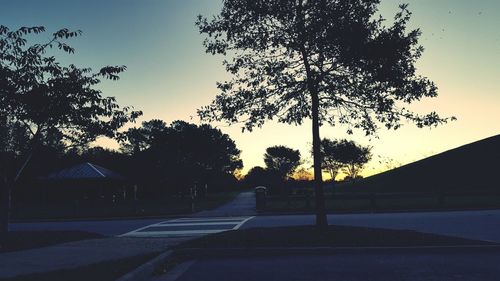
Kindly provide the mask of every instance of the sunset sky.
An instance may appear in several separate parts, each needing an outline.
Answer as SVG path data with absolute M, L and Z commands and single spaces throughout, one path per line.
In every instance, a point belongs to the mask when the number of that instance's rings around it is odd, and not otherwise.
M 104 95 L 115 96 L 121 105 L 132 105 L 145 113 L 140 121 L 160 118 L 168 123 L 180 119 L 199 124 L 196 109 L 209 103 L 217 93 L 215 83 L 229 78 L 221 64 L 223 57 L 205 54 L 202 44 L 203 39 L 194 24 L 197 14 L 210 16 L 220 9 L 221 1 L 211 0 L 108 0 L 46 0 L 2 0 L 0 10 L 0 23 L 13 29 L 23 26 L 44 25 L 49 32 L 46 36 L 60 28 L 81 29 L 84 35 L 69 42 L 77 50 L 74 55 L 60 55 L 61 62 L 96 68 L 107 65 L 126 65 L 128 69 L 117 82 L 106 82 L 101 85 Z M 396 131 L 379 130 L 378 138 L 367 138 L 360 132 L 350 136 L 345 133 L 345 128 L 321 127 L 321 136 L 332 138 L 351 138 L 362 144 L 373 146 L 374 158 L 365 172 L 365 176 L 385 170 L 385 164 L 379 164 L 379 156 L 403 164 L 411 162 L 461 145 L 500 133 L 500 0 L 473 0 L 407 0 L 413 13 L 411 28 L 420 27 L 423 33 L 420 42 L 426 49 L 418 65 L 419 72 L 434 81 L 439 89 L 439 97 L 423 101 L 410 107 L 416 111 L 423 113 L 434 110 L 444 116 L 456 116 L 459 120 L 437 128 L 418 129 L 411 123 Z M 229 127 L 223 124 L 214 124 L 234 139 L 242 154 L 245 170 L 257 165 L 264 165 L 262 158 L 266 147 L 280 144 L 300 150 L 308 168 L 312 163 L 310 154 L 311 132 L 309 121 L 300 127 L 270 122 L 252 132 L 241 133 L 240 125 Z M 380 12 L 388 21 L 392 19 L 400 1 L 382 0 Z M 107 140 L 100 140 L 99 144 L 115 148 L 117 143 Z

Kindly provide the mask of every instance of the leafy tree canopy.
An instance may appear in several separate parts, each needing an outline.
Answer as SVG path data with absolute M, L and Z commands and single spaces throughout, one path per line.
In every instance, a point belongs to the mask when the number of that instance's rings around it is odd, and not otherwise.
M 342 171 L 346 174 L 349 179 L 355 179 L 359 177 L 359 174 L 362 170 L 365 164 L 366 164 L 370 161 L 372 157 L 371 150 L 371 146 L 362 146 L 353 141 L 345 140 L 341 140 L 337 141 L 333 141 L 334 144 L 333 151 L 335 154 L 330 155 L 329 158 L 333 158 L 336 161 L 341 164 Z
M 130 128 L 125 133 L 121 133 L 119 137 L 121 141 L 121 150 L 128 154 L 132 154 L 137 153 L 146 149 L 160 142 L 161 135 L 165 133 L 167 129 L 167 125 L 164 121 L 156 119 L 151 120 L 142 122 L 142 126 L 138 128 Z
M 418 127 L 433 126 L 449 121 L 434 112 L 422 115 L 406 109 L 405 105 L 426 97 L 437 97 L 437 88 L 433 82 L 417 73 L 415 63 L 422 55 L 423 47 L 419 45 L 420 30 L 406 30 L 411 15 L 407 5 L 401 5 L 392 22 L 388 23 L 381 16 L 377 17 L 379 0 L 225 0 L 220 13 L 210 20 L 200 15 L 196 23 L 201 33 L 207 36 L 204 45 L 208 53 L 225 55 L 229 58 L 223 63 L 233 79 L 217 84 L 220 92 L 212 103 L 198 110 L 199 116 L 205 121 L 225 121 L 231 124 L 241 122 L 248 131 L 257 126 L 262 126 L 266 120 L 276 119 L 280 122 L 291 124 L 302 124 L 304 119 L 312 119 L 312 136 L 317 216 L 317 226 L 324 227 L 327 223 L 322 187 L 320 139 L 319 127 L 326 122 L 332 126 L 343 125 L 349 134 L 354 129 L 361 129 L 367 134 L 374 134 L 381 125 L 387 128 L 398 129 L 404 119 L 414 122 Z
M 116 131 L 126 123 L 134 120 L 143 113 L 135 111 L 130 107 L 119 107 L 114 97 L 103 97 L 101 91 L 95 88 L 103 79 L 119 80 L 118 74 L 125 70 L 125 66 L 106 66 L 95 72 L 88 68 L 80 68 L 71 64 L 67 66 L 61 65 L 54 56 L 48 54 L 50 49 L 58 49 L 66 53 L 74 53 L 74 49 L 65 42 L 70 38 L 79 36 L 82 32 L 62 29 L 53 33 L 48 41 L 43 43 L 28 44 L 28 39 L 45 32 L 45 28 L 41 26 L 35 27 L 22 27 L 16 30 L 11 30 L 5 26 L 0 26 L 0 118 L 3 131 L 9 131 L 25 144 L 29 138 L 29 147 L 36 145 L 79 146 L 93 141 L 100 136 L 115 137 Z M 12 149 L 26 150 L 20 146 Z M 8 149 L 6 145 L 1 149 Z
M 250 187 L 255 187 L 261 185 L 265 185 L 267 182 L 268 172 L 264 168 L 259 166 L 255 166 L 250 169 L 247 173 L 244 178 L 245 183 Z
M 334 181 L 338 174 L 341 170 L 344 165 L 337 156 L 343 152 L 338 151 L 340 150 L 339 141 L 335 140 L 332 140 L 325 138 L 321 140 L 322 165 L 322 169 L 330 174 L 331 179 Z
M 131 128 L 123 134 L 121 140 L 122 150 L 133 152 L 144 152 L 136 156 L 139 158 L 145 157 L 144 161 L 144 165 L 148 166 L 148 161 L 156 165 L 155 169 L 161 174 L 176 173 L 175 171 L 183 170 L 195 177 L 207 171 L 216 171 L 224 173 L 233 173 L 234 171 L 243 167 L 240 157 L 240 151 L 236 146 L 235 142 L 226 134 L 217 129 L 205 124 L 200 126 L 182 121 L 174 121 L 168 127 L 162 120 L 150 120 L 152 121 L 143 122 L 141 127 L 137 128 Z
M 219 170 L 228 173 L 232 173 L 237 169 L 241 169 L 243 165 L 240 155 L 241 151 L 237 148 L 235 143 L 228 135 L 223 133 L 218 129 L 207 124 L 199 125 L 199 126 L 182 121 L 174 121 L 170 126 L 169 132 L 173 137 L 171 142 L 176 149 L 180 153 L 180 157 L 179 161 L 189 163 L 195 163 L 201 168 L 207 170 Z
M 297 169 L 294 173 L 292 177 L 293 177 L 293 179 L 300 181 L 309 181 L 313 180 L 313 176 L 311 172 L 305 168 L 304 167 Z
M 5 242 L 6 234 L 8 230 L 11 190 L 22 174 L 37 148 L 41 146 L 57 147 L 61 149 L 86 145 L 100 136 L 115 137 L 118 129 L 128 122 L 133 121 L 143 113 L 135 111 L 130 107 L 120 107 L 114 97 L 103 97 L 101 91 L 95 88 L 103 79 L 119 80 L 118 74 L 125 70 L 125 66 L 106 66 L 95 72 L 88 68 L 80 68 L 72 64 L 65 66 L 59 63 L 55 57 L 49 54 L 50 49 L 58 49 L 66 53 L 74 53 L 74 49 L 65 42 L 70 38 L 79 36 L 81 32 L 64 29 L 54 32 L 49 40 L 43 43 L 28 44 L 28 38 L 32 39 L 45 32 L 44 26 L 22 27 L 16 30 L 12 30 L 0 24 L 0 134 L 0 176 L 2 180 L 0 184 L 0 249 Z M 12 167 L 18 164 L 13 161 L 21 154 L 27 154 L 26 159 L 14 175 Z
M 301 164 L 301 158 L 299 150 L 295 150 L 284 146 L 274 146 L 266 149 L 266 152 L 264 156 L 264 161 L 268 170 L 273 171 L 279 174 L 282 179 L 284 179 L 292 175 L 297 167 Z
M 421 33 L 419 29 L 407 31 L 407 25 L 411 14 L 405 5 L 401 5 L 393 23 L 389 24 L 381 17 L 376 17 L 379 0 L 350 1 L 270 0 L 224 0 L 222 12 L 210 20 L 200 16 L 197 22 L 200 32 L 208 36 L 204 43 L 208 53 L 227 55 L 232 58 L 224 62 L 227 71 L 233 75 L 233 79 L 219 84 L 220 93 L 212 104 L 199 110 L 200 116 L 206 120 L 215 121 L 225 120 L 231 123 L 243 121 L 246 129 L 262 125 L 264 121 L 277 117 L 280 122 L 301 124 L 304 118 L 311 118 L 311 90 L 317 91 L 319 100 L 319 120 L 333 125 L 344 124 L 349 132 L 354 128 L 361 128 L 368 134 L 375 133 L 379 122 L 389 128 L 398 128 L 402 118 L 414 121 L 419 127 L 435 125 L 447 121 L 434 112 L 419 116 L 400 105 L 424 98 L 437 96 L 437 88 L 433 82 L 417 74 L 414 63 L 421 56 L 423 49 L 417 42 Z

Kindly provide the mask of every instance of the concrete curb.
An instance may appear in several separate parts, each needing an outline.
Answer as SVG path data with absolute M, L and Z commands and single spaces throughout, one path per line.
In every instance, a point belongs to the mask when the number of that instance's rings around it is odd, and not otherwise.
M 164 263 L 173 255 L 173 251 L 169 250 L 147 262 L 130 272 L 116 280 L 117 281 L 150 281 L 153 277 L 152 275 L 155 269 L 163 263 Z
M 175 255 L 182 256 L 188 256 L 192 259 L 201 258 L 237 257 L 260 256 L 275 256 L 301 254 L 344 254 L 377 253 L 381 251 L 394 253 L 412 251 L 426 251 L 424 252 L 434 251 L 438 252 L 447 251 L 475 250 L 490 251 L 496 251 L 500 250 L 500 245 L 471 245 L 449 246 L 415 246 L 371 247 L 288 247 L 250 248 L 215 248 L 211 249 L 199 248 L 188 248 L 175 250 Z

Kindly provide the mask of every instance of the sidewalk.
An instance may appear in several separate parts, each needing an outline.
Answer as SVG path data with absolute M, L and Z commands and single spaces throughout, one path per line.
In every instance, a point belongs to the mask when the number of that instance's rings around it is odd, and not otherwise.
M 86 240 L 61 244 L 53 246 L 13 252 L 4 253 L 0 254 L 0 278 L 5 278 L 34 273 L 47 272 L 63 269 L 76 268 L 82 266 L 129 257 L 166 250 L 171 246 L 179 243 L 189 238 L 151 239 L 112 237 L 109 238 Z
M 215 217 L 238 216 L 251 216 L 256 214 L 255 205 L 256 204 L 255 197 L 255 193 L 252 191 L 247 191 L 239 194 L 234 200 L 223 205 L 213 210 L 204 211 L 191 215 L 194 217 Z

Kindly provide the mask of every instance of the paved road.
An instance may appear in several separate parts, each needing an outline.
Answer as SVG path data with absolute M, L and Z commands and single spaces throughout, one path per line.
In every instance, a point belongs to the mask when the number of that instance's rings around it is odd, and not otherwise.
M 72 242 L 53 246 L 0 254 L 0 278 L 11 277 L 26 274 L 72 268 L 132 256 L 165 250 L 174 245 L 191 237 L 233 229 L 237 229 L 253 217 L 251 216 L 234 216 L 240 214 L 254 214 L 251 205 L 255 200 L 250 193 L 242 193 L 234 201 L 213 211 L 200 213 L 190 217 L 170 219 L 169 218 L 149 219 L 90 221 L 19 223 L 11 224 L 11 230 L 78 230 L 99 233 L 112 237 L 109 238 Z M 226 217 L 213 217 L 216 215 L 223 215 Z
M 318 255 L 305 255 L 301 254 L 281 256 L 277 255 L 248 257 L 232 257 L 208 259 L 202 259 L 186 263 L 174 271 L 155 280 L 163 280 L 192 281 L 197 280 L 238 281 L 255 280 L 278 281 L 336 281 L 380 281 L 397 280 L 414 281 L 418 280 L 433 281 L 455 281 L 459 280 L 476 281 L 496 281 L 500 279 L 500 249 L 445 249 L 431 250 L 400 250 L 394 251 L 382 250 L 375 252 L 361 253 L 345 253 Z
M 386 253 L 318 255 L 299 255 L 214 259 L 203 259 L 192 263 L 180 280 L 372 280 L 500 280 L 500 273 L 497 267 L 500 262 L 500 250 L 476 250 L 466 249 L 462 251 L 448 252 L 408 252 L 396 254 Z M 0 254 L 0 276 L 11 276 L 15 274 L 73 267 L 135 254 L 165 249 L 185 238 L 174 238 L 181 232 L 196 231 L 198 235 L 229 229 L 260 227 L 304 225 L 314 224 L 314 215 L 260 216 L 253 217 L 254 196 L 250 193 L 242 193 L 236 200 L 213 211 L 200 213 L 189 217 L 177 219 L 157 219 L 27 223 L 12 224 L 12 230 L 78 230 L 94 232 L 110 236 L 133 236 L 133 238 L 121 237 L 70 243 L 56 246 L 11 253 Z M 329 224 L 405 229 L 476 239 L 500 242 L 500 210 L 483 211 L 435 212 L 375 214 L 345 214 L 328 216 Z M 153 239 L 144 237 L 170 237 L 166 239 Z M 369 273 L 361 274 L 359 268 L 364 268 Z
M 230 230 L 236 230 L 254 217 L 194 217 L 192 218 L 184 218 L 169 220 L 139 228 L 120 235 L 120 237 L 166 238 L 173 237 L 191 237 L 204 235 L 227 231 Z
M 373 214 L 346 214 L 328 215 L 329 224 L 375 227 L 394 229 L 409 229 L 424 232 L 455 236 L 472 239 L 500 242 L 500 210 L 483 210 L 475 211 L 428 212 Z M 167 224 L 174 219 L 160 219 L 93 221 L 62 222 L 26 223 L 16 223 L 11 226 L 11 230 L 79 230 L 93 232 L 111 236 L 120 235 L 143 228 L 152 227 L 157 224 Z M 202 212 L 194 215 L 201 224 L 205 217 L 208 221 L 214 216 L 220 217 L 229 215 L 241 217 L 251 217 L 254 212 L 254 198 L 252 193 L 242 193 L 236 200 L 213 211 Z M 257 216 L 240 225 L 241 228 L 282 226 L 305 225 L 314 224 L 314 215 L 287 215 L 285 216 Z
M 9 226 L 11 230 L 49 230 L 54 231 L 73 230 L 77 230 L 97 233 L 108 236 L 113 236 L 120 235 L 141 229 L 154 226 L 160 224 L 165 224 L 179 218 L 157 218 L 153 219 L 132 219 L 128 220 L 124 219 L 117 220 L 73 221 L 49 222 L 19 223 L 13 223 Z M 216 209 L 208 211 L 203 211 L 192 215 L 188 217 L 200 218 L 201 222 L 202 218 L 221 217 L 250 217 L 255 214 L 255 198 L 253 192 L 243 192 L 237 196 L 234 200 Z
M 395 229 L 407 229 L 423 232 L 455 236 L 465 238 L 489 241 L 500 242 L 500 210 L 483 210 L 479 211 L 428 212 L 372 214 L 348 214 L 328 215 L 329 224 L 372 227 Z M 242 228 L 277 226 L 286 226 L 314 224 L 314 216 L 310 215 L 296 215 L 294 216 L 258 216 L 246 223 Z
M 198 212 L 192 216 L 199 217 L 214 217 L 237 216 L 252 216 L 256 214 L 255 207 L 255 193 L 252 191 L 248 192 L 243 192 L 238 195 L 234 200 L 223 205 L 213 210 Z

